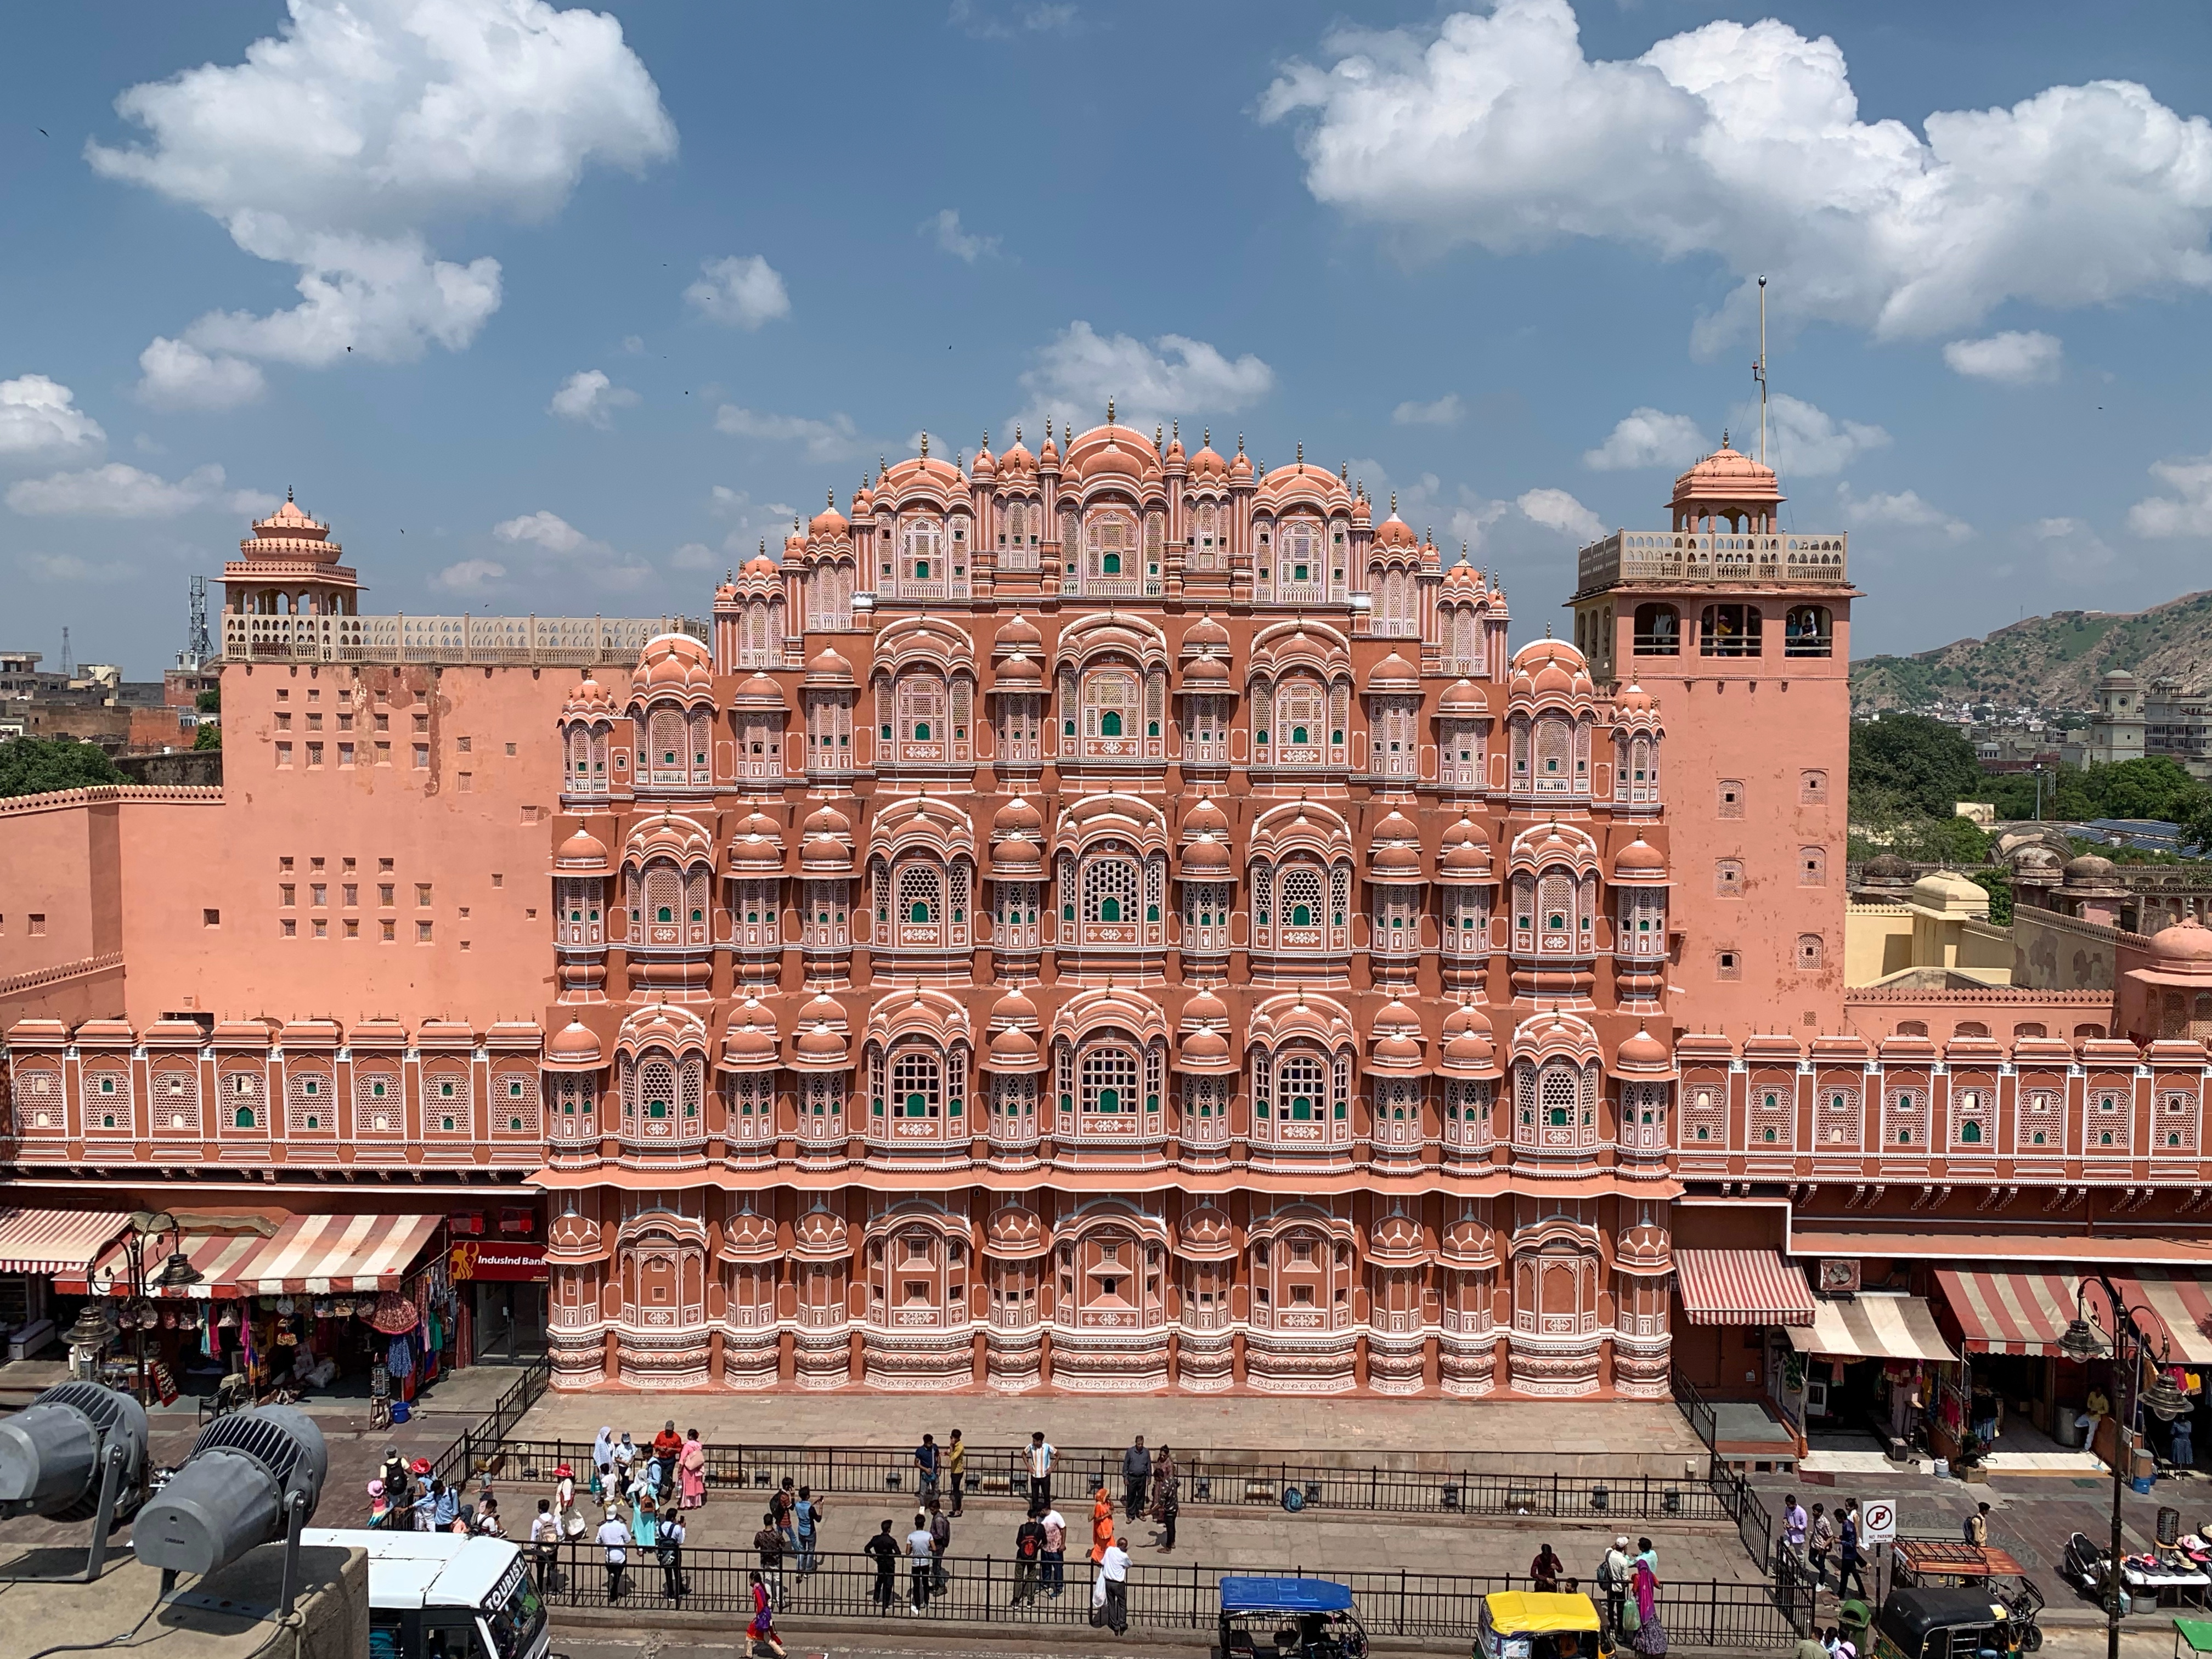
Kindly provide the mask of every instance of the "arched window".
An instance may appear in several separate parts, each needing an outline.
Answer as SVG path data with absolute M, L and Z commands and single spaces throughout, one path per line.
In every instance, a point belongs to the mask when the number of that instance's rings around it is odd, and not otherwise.
M 1307 864 L 1291 866 L 1283 872 L 1279 884 L 1280 904 L 1285 925 L 1298 927 L 1316 927 L 1317 915 L 1322 908 L 1322 884 L 1320 870 Z
M 1673 656 L 1680 654 L 1680 616 L 1674 605 L 1649 602 L 1636 607 L 1633 622 L 1632 653 L 1640 656 Z
M 897 880 L 898 905 L 902 916 L 911 925 L 930 925 L 939 921 L 942 900 L 941 874 L 933 864 L 908 863 L 900 869 Z
M 1831 613 L 1826 607 L 1812 605 L 1791 606 L 1785 613 L 1785 655 L 1790 657 L 1826 658 L 1832 654 L 1832 644 Z
M 897 1053 L 891 1063 L 891 1095 L 893 1115 L 908 1119 L 939 1119 L 941 1112 L 941 1070 L 937 1054 L 926 1049 L 908 1048 Z
M 1758 606 L 1741 605 L 1706 605 L 1700 615 L 1700 654 L 1708 657 L 1754 657 L 1762 654 L 1762 613 Z
M 1293 1122 L 1314 1121 L 1326 1116 L 1326 1072 L 1320 1057 L 1307 1052 L 1294 1052 L 1282 1057 L 1277 1068 L 1278 1117 Z
M 1086 1114 L 1111 1115 L 1135 1112 L 1138 1109 L 1138 1069 L 1134 1054 L 1118 1046 L 1096 1046 L 1085 1048 L 1080 1064 L 1081 1109 Z

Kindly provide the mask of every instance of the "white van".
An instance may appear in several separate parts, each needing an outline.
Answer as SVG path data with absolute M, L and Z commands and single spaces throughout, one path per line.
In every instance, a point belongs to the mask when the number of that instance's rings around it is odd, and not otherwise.
M 371 1620 L 369 1659 L 544 1659 L 550 1642 L 546 1613 L 522 1547 L 510 1540 L 447 1533 L 309 1528 L 301 1534 L 304 1544 L 362 1548 L 368 1555 Z

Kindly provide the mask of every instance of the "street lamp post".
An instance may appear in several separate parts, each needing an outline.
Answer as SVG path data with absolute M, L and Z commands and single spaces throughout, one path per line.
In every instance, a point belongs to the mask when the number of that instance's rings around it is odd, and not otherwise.
M 121 1242 L 129 1278 L 133 1313 L 134 1347 L 133 1393 L 142 1404 L 148 1403 L 145 1324 L 136 1306 L 147 1299 L 148 1289 L 180 1288 L 199 1281 L 204 1276 L 182 1250 L 181 1225 L 171 1212 L 142 1211 L 132 1213 Z M 149 1280 L 145 1264 L 148 1242 L 167 1235 L 172 1245 L 165 1261 Z
M 2104 1353 L 2106 1345 L 2087 1315 L 2087 1285 L 2093 1278 L 2105 1291 L 2113 1328 L 2108 1341 L 2112 1362 L 2114 1436 L 2110 1552 L 2106 1585 L 2107 1659 L 2119 1659 L 2122 1586 L 2123 1505 L 2126 1467 L 2142 1437 L 2141 1413 L 2145 1410 L 2168 1423 L 2189 1411 L 2189 1400 L 2165 1373 L 2171 1346 L 2161 1336 L 2158 1367 L 2151 1382 L 2144 1385 L 2140 1371 L 2151 1344 L 2135 1316 L 2149 1310 L 2128 1307 L 2111 1278 L 2100 1272 L 2084 1273 L 2077 1288 L 2077 1313 L 2057 1343 L 2063 1355 L 2085 1363 Z M 2123 1353 L 2130 1356 L 2132 1365 L 2124 1364 Z

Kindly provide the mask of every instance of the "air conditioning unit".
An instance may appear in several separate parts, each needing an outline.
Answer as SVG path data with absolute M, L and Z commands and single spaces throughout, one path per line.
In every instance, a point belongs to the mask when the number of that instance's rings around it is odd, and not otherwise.
M 1819 1290 L 1826 1294 L 1857 1293 L 1862 1285 L 1862 1264 L 1858 1259 L 1822 1258 L 1819 1263 Z

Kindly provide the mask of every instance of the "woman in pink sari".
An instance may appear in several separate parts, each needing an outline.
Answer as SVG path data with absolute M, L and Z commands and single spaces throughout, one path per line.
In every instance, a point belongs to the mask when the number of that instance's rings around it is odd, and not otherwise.
M 678 1460 L 678 1468 L 682 1507 L 687 1510 L 703 1506 L 706 1492 L 706 1458 L 696 1429 L 689 1431 Z

